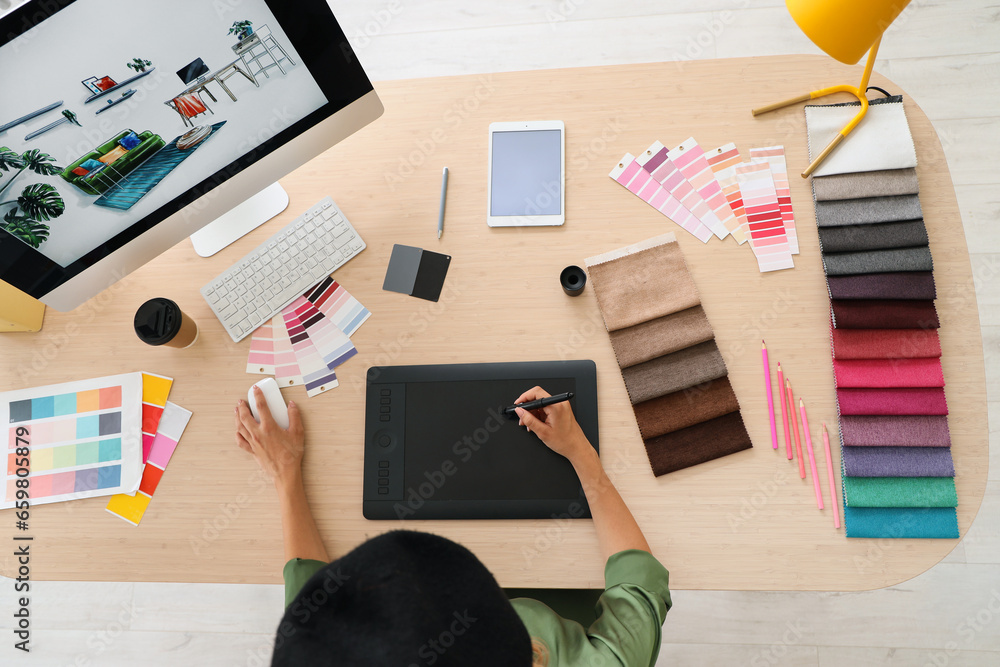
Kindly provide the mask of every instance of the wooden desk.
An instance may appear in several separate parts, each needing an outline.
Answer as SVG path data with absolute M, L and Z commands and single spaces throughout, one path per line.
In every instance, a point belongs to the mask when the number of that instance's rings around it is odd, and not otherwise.
M 33 579 L 221 582 L 280 582 L 283 559 L 275 493 L 256 476 L 256 464 L 233 443 L 233 406 L 256 378 L 243 373 L 249 341 L 233 344 L 197 293 L 200 286 L 324 195 L 333 195 L 369 246 L 335 276 L 375 314 L 353 337 L 360 354 L 338 370 L 342 386 L 310 400 L 299 387 L 285 392 L 304 407 L 308 436 L 305 470 L 307 491 L 331 554 L 340 555 L 366 538 L 396 527 L 429 530 L 459 540 L 477 553 L 505 586 L 600 587 L 604 569 L 589 521 L 368 522 L 361 515 L 364 371 L 371 365 L 588 358 L 597 361 L 603 462 L 671 575 L 674 588 L 735 589 L 862 590 L 899 583 L 929 569 L 956 545 L 952 540 L 848 540 L 814 504 L 812 485 L 770 447 L 758 343 L 762 336 L 808 405 L 813 425 L 836 422 L 826 299 L 809 185 L 793 175 L 791 186 L 802 250 L 795 269 L 761 276 L 749 249 L 716 240 L 704 245 L 682 231 L 677 232 L 724 356 L 756 448 L 657 479 L 652 476 L 591 287 L 579 298 L 566 298 L 558 284 L 559 270 L 586 257 L 677 228 L 606 175 L 615 161 L 657 139 L 671 145 L 693 135 L 707 148 L 735 139 L 744 156 L 751 146 L 785 144 L 791 175 L 807 165 L 804 117 L 800 107 L 753 119 L 749 108 L 834 81 L 855 79 L 856 71 L 820 57 L 782 57 L 529 72 L 381 83 L 377 87 L 387 110 L 382 119 L 282 180 L 293 200 L 288 212 L 209 260 L 199 258 L 185 241 L 70 315 L 48 311 L 41 334 L 8 334 L 1 339 L 0 388 L 8 389 L 142 369 L 176 377 L 171 400 L 194 411 L 194 417 L 139 528 L 103 512 L 104 498 L 32 508 Z M 984 494 L 988 453 L 984 369 L 975 291 L 957 204 L 941 145 L 926 115 L 907 97 L 906 110 L 917 148 L 922 201 L 934 256 L 962 535 L 968 530 Z M 567 223 L 561 228 L 490 229 L 485 225 L 487 127 L 491 121 L 562 118 L 567 126 Z M 454 256 L 442 300 L 436 304 L 380 290 L 392 244 L 424 246 Z M 202 324 L 201 340 L 191 350 L 150 349 L 131 332 L 131 316 L 142 301 L 156 294 L 173 298 Z M 435 238 L 441 166 L 451 168 L 445 236 Z M 13 530 L 13 514 L 0 513 L 4 536 Z M 12 556 L 4 553 L 3 575 L 16 572 Z M 898 87 L 876 74 L 874 84 L 895 91 Z

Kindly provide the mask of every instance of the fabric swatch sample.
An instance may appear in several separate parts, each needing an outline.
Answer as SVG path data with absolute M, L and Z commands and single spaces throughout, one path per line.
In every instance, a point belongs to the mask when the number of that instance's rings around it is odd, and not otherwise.
M 923 220 L 911 220 L 907 221 L 892 222 L 819 228 L 820 248 L 824 253 L 837 252 L 849 252 L 927 246 L 929 241 Z
M 705 226 L 717 236 L 723 237 L 729 233 L 709 204 L 696 189 L 672 159 L 664 145 L 657 140 L 636 158 L 636 162 L 643 167 L 662 188 L 673 196 Z
M 842 417 L 846 415 L 947 415 L 948 411 L 944 388 L 890 388 L 886 389 L 844 388 L 836 390 L 839 412 Z
M 933 301 L 915 300 L 846 300 L 832 299 L 831 303 L 835 327 L 854 329 L 907 329 L 922 328 L 935 329 L 939 328 L 939 321 Z
M 727 372 L 724 361 L 714 339 L 622 370 L 622 375 L 631 401 L 633 405 L 674 392 L 694 387 L 725 376 Z
M 627 152 L 622 159 L 610 172 L 609 176 L 676 224 L 690 233 L 704 243 L 712 237 L 712 232 L 699 219 L 637 162 L 635 157 Z
M 639 429 L 643 439 L 648 439 L 695 425 L 739 410 L 739 404 L 728 378 L 724 377 L 704 384 L 662 396 L 633 406 Z
M 837 276 L 826 276 L 831 299 L 882 299 L 905 300 L 932 300 L 936 298 L 936 290 L 932 271 L 924 272 L 894 272 L 865 275 Z
M 931 254 L 928 247 L 907 248 L 843 253 L 823 253 L 822 257 L 825 271 L 828 276 L 869 274 L 899 272 L 924 272 L 933 270 Z
M 735 169 L 745 208 L 748 224 L 747 232 L 750 238 L 751 247 L 757 259 L 760 272 L 766 272 L 790 268 L 794 268 L 790 247 L 784 225 L 773 179 L 768 163 L 764 160 L 760 159 L 738 165 Z
M 957 494 L 954 479 L 949 477 L 843 477 L 843 486 L 846 505 L 853 507 L 957 507 Z
M 831 333 L 834 359 L 899 359 L 922 358 L 939 358 L 941 354 L 940 338 L 936 329 L 833 329 Z
M 842 462 L 844 474 L 849 477 L 954 477 L 954 469 L 950 448 L 920 447 L 842 447 Z
M 924 539 L 928 538 L 959 539 L 959 534 L 956 509 L 952 508 L 868 508 L 846 507 L 844 511 L 845 535 L 851 538 L 901 538 Z
M 644 442 L 646 450 L 654 475 L 659 476 L 751 448 L 752 444 L 739 411 L 664 435 L 649 439 Z
M 946 416 L 926 415 L 892 416 L 842 415 L 840 426 L 841 438 L 844 446 L 896 446 L 925 447 L 950 447 L 951 443 L 947 420 Z
M 748 240 L 746 234 L 747 222 L 745 210 L 735 171 L 735 167 L 742 161 L 734 143 L 729 143 L 707 152 L 706 158 L 735 216 L 735 225 L 729 230 L 740 246 Z
M 698 293 L 675 238 L 672 234 L 666 234 L 640 244 L 587 259 L 586 264 L 607 329 L 611 332 L 674 313 L 700 304 Z
M 815 200 L 820 201 L 917 194 L 919 190 L 916 168 L 907 168 L 840 174 L 813 178 L 812 183 Z
M 774 182 L 782 219 L 788 239 L 792 254 L 799 254 L 799 247 L 795 222 L 790 193 L 784 147 L 779 145 L 769 147 L 750 148 L 750 159 L 764 159 L 769 164 Z
M 944 379 L 940 360 L 936 358 L 918 359 L 870 359 L 850 360 L 834 359 L 833 363 L 836 386 L 848 388 L 934 387 L 944 387 Z
M 817 201 L 815 207 L 817 225 L 821 227 L 877 223 L 919 219 L 923 217 L 918 195 L 899 195 L 890 197 L 875 197 L 845 200 Z
M 901 95 L 869 101 L 869 107 L 865 116 L 856 127 L 813 173 L 816 177 L 837 174 L 912 168 L 917 166 L 916 152 L 906 119 Z M 810 162 L 816 157 L 857 113 L 860 109 L 860 102 L 829 105 L 810 105 L 805 107 Z
M 713 339 L 715 335 L 701 305 L 622 329 L 610 333 L 610 339 L 620 368 L 626 368 Z

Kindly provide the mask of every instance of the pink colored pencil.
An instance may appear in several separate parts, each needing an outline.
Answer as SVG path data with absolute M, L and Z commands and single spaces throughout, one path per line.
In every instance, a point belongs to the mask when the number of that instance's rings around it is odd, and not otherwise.
M 790 437 L 787 395 L 784 389 L 785 386 L 783 374 L 780 363 L 777 364 L 777 375 L 779 387 L 779 391 L 784 439 L 786 444 L 786 455 L 788 460 L 793 460 L 793 448 L 792 441 Z
M 766 393 L 768 406 L 770 426 L 770 431 L 772 443 L 772 448 L 778 450 L 778 443 L 772 391 L 771 379 L 766 345 L 762 339 L 762 357 L 765 379 Z
M 837 493 L 828 432 L 824 422 L 822 428 L 823 439 L 826 459 L 826 465 L 830 489 L 831 507 L 833 514 L 834 525 L 836 529 L 840 529 L 840 523 Z
M 786 387 L 788 408 L 790 412 L 790 419 L 794 435 L 796 456 L 798 460 L 800 478 L 805 479 L 806 475 L 798 425 L 798 419 L 793 411 L 794 407 L 793 393 L 789 379 L 785 379 Z
M 816 495 L 817 505 L 820 510 L 824 509 L 821 488 L 817 472 L 817 467 L 815 462 L 814 453 L 811 441 L 811 436 L 803 400 L 800 397 L 799 405 L 809 460 L 811 473 L 814 485 L 814 490 Z

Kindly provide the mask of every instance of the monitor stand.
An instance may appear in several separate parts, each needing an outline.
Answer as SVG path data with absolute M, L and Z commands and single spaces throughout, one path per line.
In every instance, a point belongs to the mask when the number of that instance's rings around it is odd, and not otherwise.
M 285 210 L 289 203 L 289 197 L 280 184 L 274 183 L 191 235 L 190 239 L 197 254 L 208 258 Z

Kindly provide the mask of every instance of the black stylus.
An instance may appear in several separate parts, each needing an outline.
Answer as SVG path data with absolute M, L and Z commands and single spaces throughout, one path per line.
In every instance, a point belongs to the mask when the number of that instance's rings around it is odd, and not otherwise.
M 504 408 L 503 412 L 508 417 L 516 414 L 515 409 L 519 407 L 526 410 L 533 410 L 569 400 L 574 397 L 573 391 L 564 393 L 511 406 Z

